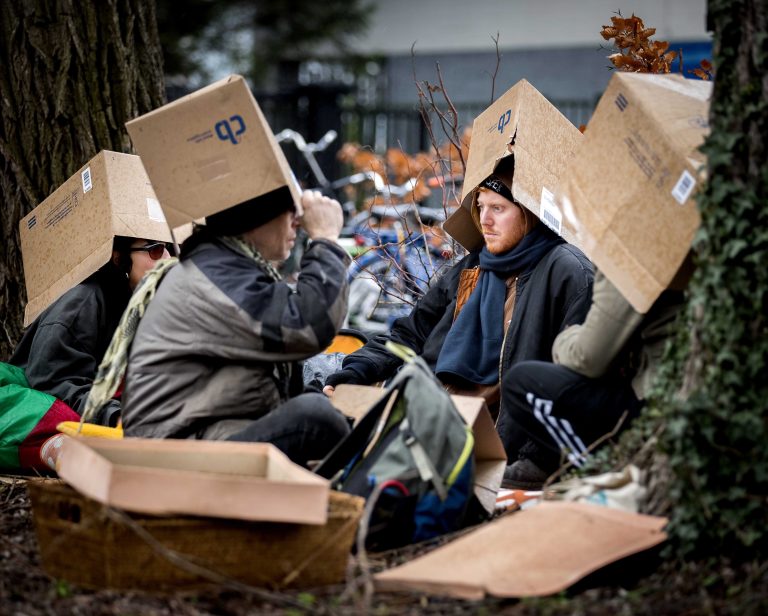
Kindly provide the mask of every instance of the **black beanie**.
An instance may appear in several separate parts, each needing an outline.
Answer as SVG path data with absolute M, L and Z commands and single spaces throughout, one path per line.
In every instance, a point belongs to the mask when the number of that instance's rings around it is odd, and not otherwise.
M 286 212 L 296 210 L 292 193 L 286 185 L 258 197 L 253 198 L 212 215 L 206 217 L 206 225 L 208 230 L 215 235 L 226 236 L 239 235 L 265 224 Z
M 491 175 L 484 180 L 479 186 L 493 191 L 510 201 L 514 201 L 510 188 L 505 184 L 501 178 L 495 175 Z

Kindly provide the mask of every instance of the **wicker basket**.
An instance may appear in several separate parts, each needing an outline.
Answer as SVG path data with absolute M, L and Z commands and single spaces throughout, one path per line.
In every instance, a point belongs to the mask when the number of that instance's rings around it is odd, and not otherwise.
M 251 522 L 199 517 L 158 517 L 126 513 L 109 508 L 81 495 L 63 483 L 48 480 L 28 482 L 42 565 L 49 575 L 81 586 L 94 588 L 172 590 L 198 588 L 212 583 L 221 584 L 231 580 L 253 586 L 273 588 L 309 588 L 338 583 L 344 580 L 350 551 L 364 504 L 363 499 L 335 492 L 330 493 L 328 522 L 322 526 L 265 522 Z

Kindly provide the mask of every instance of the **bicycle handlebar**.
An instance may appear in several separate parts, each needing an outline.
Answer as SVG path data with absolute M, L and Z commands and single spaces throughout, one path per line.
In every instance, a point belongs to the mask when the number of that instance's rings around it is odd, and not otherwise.
M 372 171 L 366 171 L 357 173 L 335 181 L 330 184 L 331 188 L 337 189 L 349 185 L 359 184 L 368 181 L 372 182 L 377 193 L 389 197 L 402 197 L 413 191 L 416 185 L 416 179 L 412 178 L 401 185 L 391 185 L 386 183 L 384 179 L 379 173 Z
M 334 130 L 328 130 L 325 134 L 317 143 L 307 143 L 301 134 L 291 129 L 284 129 L 275 135 L 277 142 L 292 141 L 300 152 L 305 153 L 313 153 L 323 151 L 336 139 L 338 133 Z

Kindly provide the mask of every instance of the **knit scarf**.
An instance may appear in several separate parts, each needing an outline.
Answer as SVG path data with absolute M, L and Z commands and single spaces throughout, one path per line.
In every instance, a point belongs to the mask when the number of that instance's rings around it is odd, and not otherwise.
M 506 296 L 506 280 L 515 273 L 522 274 L 535 267 L 541 259 L 553 248 L 564 241 L 543 225 L 537 225 L 512 249 L 500 255 L 491 254 L 484 246 L 480 254 L 480 276 L 476 286 L 445 338 L 438 359 L 435 372 L 439 377 L 443 374 L 454 375 L 472 383 L 487 385 L 498 382 L 501 350 L 504 336 L 504 307 Z
M 161 261 L 143 277 L 133 294 L 100 364 L 82 415 L 81 424 L 97 415 L 99 411 L 115 394 L 123 381 L 127 367 L 129 350 L 134 339 L 139 323 L 163 278 L 172 267 L 176 265 L 178 259 L 172 258 Z M 217 238 L 227 247 L 250 258 L 275 281 L 281 280 L 280 274 L 254 247 L 237 237 L 226 236 Z

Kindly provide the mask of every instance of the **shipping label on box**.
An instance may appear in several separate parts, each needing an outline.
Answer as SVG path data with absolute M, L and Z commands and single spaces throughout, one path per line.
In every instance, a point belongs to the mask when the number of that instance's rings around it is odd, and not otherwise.
M 28 303 L 25 312 L 25 326 L 30 324 L 42 311 L 68 290 L 83 281 L 111 259 L 114 236 L 124 236 L 168 242 L 172 238 L 149 179 L 138 156 L 107 151 L 102 151 L 80 169 L 22 220 L 19 225 Z
M 483 246 L 483 237 L 470 216 L 473 193 L 483 180 L 496 171 L 501 161 L 511 156 L 515 162 L 511 189 L 514 199 L 531 211 L 556 233 L 572 243 L 575 239 L 569 220 L 565 219 L 552 198 L 558 177 L 580 142 L 582 137 L 578 129 L 526 80 L 521 80 L 475 119 L 464 181 L 461 206 L 444 223 L 443 228 L 470 251 Z
M 169 223 L 174 226 L 198 220 L 283 187 L 289 189 L 295 201 L 300 201 L 299 191 L 283 153 L 245 81 L 241 76 L 233 75 L 131 121 L 125 125 L 141 157 Z
M 581 148 L 566 168 L 556 191 L 555 200 L 566 216 L 574 221 L 579 243 L 587 255 L 621 292 L 638 312 L 645 313 L 664 289 L 668 287 L 684 260 L 700 222 L 694 196 L 703 179 L 704 157 L 698 149 L 709 130 L 707 119 L 711 84 L 671 75 L 615 73 L 588 126 Z

